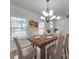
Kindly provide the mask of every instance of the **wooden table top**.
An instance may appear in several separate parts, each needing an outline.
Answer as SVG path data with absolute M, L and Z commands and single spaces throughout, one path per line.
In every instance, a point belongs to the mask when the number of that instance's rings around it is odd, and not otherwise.
M 38 38 L 31 37 L 31 40 L 30 41 L 35 45 L 39 47 L 40 47 L 40 48 L 45 46 L 51 42 L 55 41 L 55 39 L 56 41 L 58 36 L 54 35 L 46 35 L 48 36 L 36 37 Z

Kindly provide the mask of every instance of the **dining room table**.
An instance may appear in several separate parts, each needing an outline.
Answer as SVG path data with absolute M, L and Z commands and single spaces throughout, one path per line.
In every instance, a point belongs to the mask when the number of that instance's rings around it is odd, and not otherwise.
M 43 36 L 38 35 L 40 36 L 35 36 L 31 37 L 30 41 L 36 46 L 40 48 L 41 52 L 40 50 L 40 59 L 46 59 L 46 55 L 44 54 L 46 54 L 45 49 L 46 45 L 50 44 L 52 42 L 56 41 L 58 37 L 58 35 L 41 35 Z

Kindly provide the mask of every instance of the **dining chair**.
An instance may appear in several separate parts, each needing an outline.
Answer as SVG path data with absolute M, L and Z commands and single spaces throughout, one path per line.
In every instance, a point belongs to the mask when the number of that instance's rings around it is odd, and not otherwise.
M 67 59 L 67 57 L 69 53 L 69 33 L 66 33 L 66 35 L 64 41 L 63 48 L 65 56 L 65 59 Z
M 58 44 L 58 40 L 57 40 L 53 42 L 52 43 L 52 44 L 57 45 Z M 56 33 L 53 33 L 53 35 L 58 36 L 60 34 Z
M 58 36 L 58 44 L 56 46 L 55 44 L 50 46 L 47 50 L 47 59 L 49 59 L 49 55 L 53 56 L 52 57 L 52 58 L 57 59 L 61 59 L 61 54 L 63 42 L 63 37 Z
M 14 41 L 15 41 L 18 53 L 19 59 L 32 59 L 34 56 L 35 58 L 36 59 L 36 51 L 33 47 L 32 45 L 31 45 L 27 47 L 22 48 L 19 41 L 21 39 L 15 38 L 14 37 Z M 28 39 L 28 38 L 27 37 L 27 39 Z M 27 44 L 27 43 L 26 42 L 26 44 Z

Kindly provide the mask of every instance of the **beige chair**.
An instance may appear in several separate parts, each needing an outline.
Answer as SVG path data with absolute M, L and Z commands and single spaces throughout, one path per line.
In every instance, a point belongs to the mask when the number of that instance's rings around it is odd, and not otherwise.
M 67 57 L 69 53 L 69 34 L 67 32 L 64 42 L 63 47 L 65 55 L 65 59 L 67 59 Z
M 49 59 L 49 55 L 53 56 L 52 57 L 52 58 L 57 59 L 61 59 L 61 54 L 63 42 L 64 37 L 59 37 L 58 35 L 58 44 L 57 45 L 53 45 L 48 48 L 47 51 L 47 59 Z
M 32 45 L 31 45 L 27 47 L 22 48 L 21 46 L 18 38 L 14 38 L 17 48 L 19 59 L 32 59 L 34 56 L 35 58 L 36 59 L 36 51 L 33 47 Z M 27 44 L 27 43 L 26 42 L 26 44 Z

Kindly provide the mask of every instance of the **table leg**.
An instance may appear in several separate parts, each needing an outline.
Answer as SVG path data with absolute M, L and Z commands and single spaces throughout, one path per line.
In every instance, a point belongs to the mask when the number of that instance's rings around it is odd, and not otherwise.
M 45 51 L 45 47 L 42 47 L 41 49 L 41 53 L 40 58 L 42 59 L 46 59 Z

